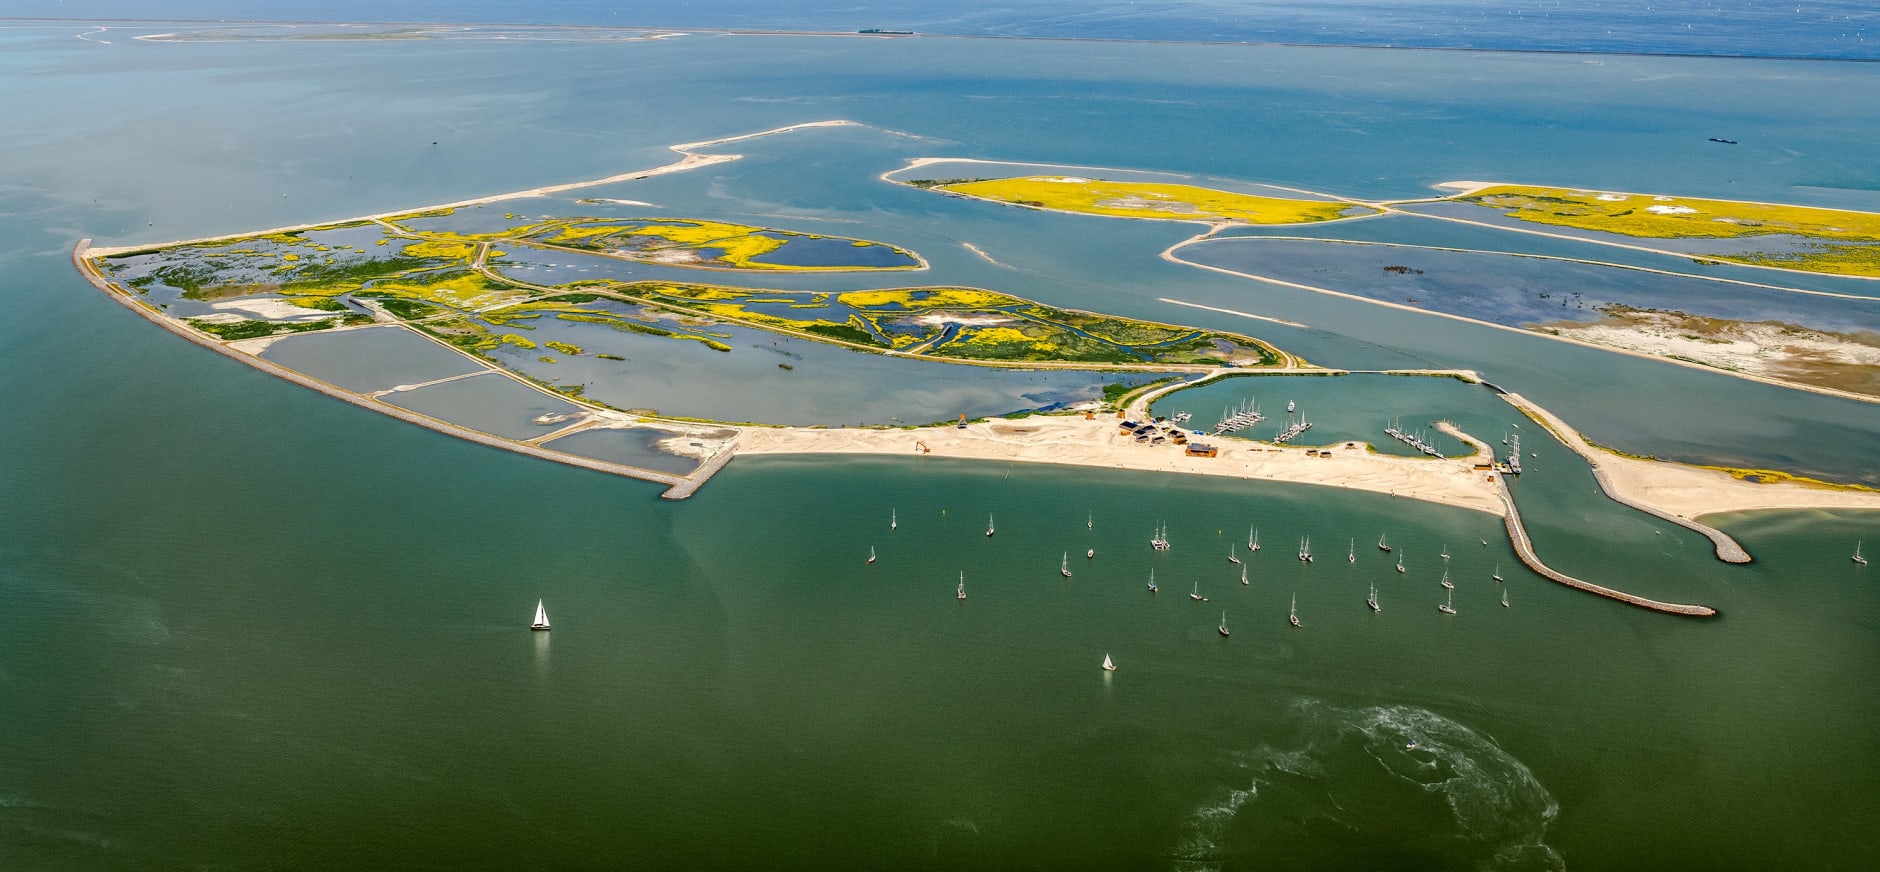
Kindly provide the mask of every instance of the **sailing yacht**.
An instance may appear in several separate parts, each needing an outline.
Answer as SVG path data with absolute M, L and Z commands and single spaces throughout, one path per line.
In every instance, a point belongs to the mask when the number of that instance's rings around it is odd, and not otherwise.
M 1290 399 L 1287 406 L 1287 413 L 1293 413 L 1296 409 L 1296 403 Z
M 1355 538 L 1350 540 L 1350 543 L 1348 547 L 1348 562 L 1355 563 Z
M 1066 578 L 1072 577 L 1072 573 L 1068 568 L 1068 552 L 1064 552 L 1061 564 L 1061 575 Z
M 956 589 L 956 596 L 958 600 L 965 600 L 967 595 L 964 589 L 963 576 L 963 570 L 960 575 L 959 585 Z
M 1154 550 L 1162 551 L 1169 550 L 1171 545 L 1167 537 L 1166 526 L 1165 522 L 1155 530 L 1151 540 L 1151 545 Z
M 1241 564 L 1242 562 L 1240 558 L 1238 558 L 1235 552 L 1236 545 L 1234 543 L 1230 543 L 1230 554 L 1227 561 L 1234 564 Z
M 1148 592 L 1155 593 L 1159 589 L 1155 581 L 1153 570 L 1152 568 L 1147 586 Z
M 1392 548 L 1387 544 L 1386 539 L 1387 534 L 1381 534 L 1377 546 L 1380 551 L 1387 553 L 1391 552 Z
M 1367 599 L 1367 606 L 1374 612 L 1380 612 L 1381 608 L 1377 601 L 1376 586 L 1374 582 L 1371 586 L 1369 595 Z
M 1501 605 L 1505 608 L 1509 607 L 1508 596 L 1505 587 L 1502 592 Z
M 1296 614 L 1296 592 L 1292 597 L 1292 604 L 1289 613 L 1289 622 L 1293 627 L 1298 628 L 1302 626 Z
M 1400 555 L 1396 566 L 1396 571 L 1403 574 L 1406 570 L 1402 555 Z
M 1497 562 L 1493 575 L 1492 573 L 1492 579 L 1498 582 L 1502 582 L 1504 579 L 1499 573 L 1499 567 Z
M 1208 601 L 1207 598 L 1199 594 L 1198 589 L 1198 580 L 1190 596 L 1191 600 L 1199 602 L 1204 602 Z
M 1859 565 L 1868 565 L 1868 560 L 1861 553 L 1861 542 L 1857 541 L 1856 547 L 1851 557 L 1852 562 Z
M 1222 611 L 1221 621 L 1218 630 L 1221 635 L 1225 637 L 1230 635 L 1230 632 L 1226 622 L 1226 612 Z
M 895 530 L 898 526 L 898 511 L 891 509 L 891 520 L 890 527 L 891 531 Z
M 1246 566 L 1242 565 L 1240 583 L 1244 586 L 1250 585 Z
M 869 555 L 866 562 L 868 564 L 872 564 L 876 562 L 876 555 L 874 547 L 871 545 Z
M 530 629 L 537 631 L 546 631 L 550 630 L 550 625 L 545 610 L 543 601 L 539 600 Z
M 1453 589 L 1449 594 L 1444 604 L 1439 604 L 1438 608 L 1441 612 L 1452 615 L 1458 614 L 1453 607 Z
M 1455 585 L 1449 580 L 1447 571 L 1445 571 L 1440 581 L 1440 584 L 1447 589 L 1453 590 Z
M 1109 654 L 1106 653 L 1101 667 L 1104 671 L 1111 672 L 1116 671 L 1116 667 L 1113 663 Z
M 1299 559 L 1304 562 L 1311 562 L 1313 558 L 1310 551 L 1309 536 L 1302 538 L 1299 554 Z
M 1095 549 L 1091 548 L 1086 550 L 1086 559 L 1094 559 L 1094 550 Z
M 1251 553 L 1259 551 L 1261 547 L 1258 541 L 1258 531 L 1256 526 L 1250 529 L 1249 548 Z
M 988 527 L 985 534 L 989 538 L 995 536 L 995 529 L 993 521 L 993 516 L 989 514 Z
M 1094 517 L 1093 513 L 1087 513 L 1087 529 L 1094 529 Z M 1107 661 L 1107 654 L 1106 659 Z
M 1445 544 L 1442 549 L 1440 556 L 1442 559 L 1446 560 L 1450 559 L 1450 555 L 1448 552 Z

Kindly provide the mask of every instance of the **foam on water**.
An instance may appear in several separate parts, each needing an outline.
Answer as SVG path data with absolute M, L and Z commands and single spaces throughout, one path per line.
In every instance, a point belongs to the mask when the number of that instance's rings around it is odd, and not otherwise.
M 1562 856 L 1543 841 L 1559 810 L 1558 803 L 1527 767 L 1487 737 L 1435 711 L 1408 705 L 1353 707 L 1305 699 L 1290 707 L 1284 725 L 1293 729 L 1289 739 L 1232 755 L 1238 785 L 1228 783 L 1192 814 L 1172 853 L 1178 869 L 1211 869 L 1243 855 L 1285 860 L 1292 844 L 1324 844 L 1321 830 L 1348 834 L 1354 861 L 1403 858 L 1423 853 L 1469 856 L 1482 869 L 1564 869 Z M 1430 798 L 1429 804 L 1403 800 L 1407 791 Z

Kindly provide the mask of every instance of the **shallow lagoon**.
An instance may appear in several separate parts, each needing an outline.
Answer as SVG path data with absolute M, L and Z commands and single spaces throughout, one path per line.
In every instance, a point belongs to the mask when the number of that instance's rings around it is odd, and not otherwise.
M 257 356 L 348 390 L 363 393 L 388 390 L 399 385 L 417 384 L 479 370 L 479 365 L 460 354 L 406 329 L 387 326 L 323 333 L 300 334 L 277 339 Z
M 586 430 L 544 443 L 544 447 L 563 452 L 644 469 L 681 475 L 689 474 L 699 466 L 700 459 L 667 452 L 659 446 L 659 442 L 682 435 L 668 430 L 644 428 Z
M 620 409 L 650 409 L 666 415 L 727 421 L 811 425 L 901 425 L 950 420 L 963 413 L 971 419 L 1100 398 L 1104 384 L 1145 382 L 1154 375 L 1067 370 L 1028 371 L 933 362 L 861 352 L 741 327 L 716 324 L 701 329 L 733 349 L 725 353 L 698 342 L 615 330 L 604 325 L 544 318 L 534 321 L 527 337 L 541 348 L 520 350 L 508 345 L 487 353 L 504 365 L 553 385 L 584 385 L 583 396 Z M 549 340 L 577 346 L 589 353 L 577 356 L 545 351 Z M 599 352 L 624 357 L 623 361 L 599 359 Z
M 570 415 L 581 411 L 581 407 L 545 394 L 497 373 L 429 386 L 412 391 L 387 394 L 380 400 L 435 418 L 501 437 L 520 440 L 533 439 L 550 433 L 564 424 L 537 424 L 531 419 L 545 415 Z

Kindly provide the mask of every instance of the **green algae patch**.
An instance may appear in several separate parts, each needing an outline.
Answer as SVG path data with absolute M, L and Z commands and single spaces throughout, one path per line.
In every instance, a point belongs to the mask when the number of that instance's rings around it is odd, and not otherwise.
M 1379 213 L 1380 209 L 1354 203 L 1259 196 L 1181 184 L 1112 181 L 1068 176 L 1030 176 L 1026 177 L 951 182 L 913 181 L 915 186 L 1030 207 L 1104 216 L 1162 220 L 1223 221 L 1257 225 L 1316 223 Z
M 1880 214 L 1816 207 L 1518 185 L 1496 185 L 1459 197 L 1457 201 L 1497 209 L 1508 217 L 1525 222 L 1609 233 L 1641 239 L 1703 239 L 1734 240 L 1761 237 L 1782 237 L 1769 250 L 1701 252 L 1702 259 L 1830 274 L 1880 277 Z

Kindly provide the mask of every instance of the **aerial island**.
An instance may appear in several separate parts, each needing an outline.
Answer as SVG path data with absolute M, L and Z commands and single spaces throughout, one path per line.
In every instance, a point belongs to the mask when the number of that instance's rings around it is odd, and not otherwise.
M 144 317 L 202 346 L 352 404 L 489 446 L 670 485 L 669 498 L 687 497 L 736 455 L 842 453 L 1025 461 L 1330 485 L 1503 515 L 1522 558 L 1546 573 L 1526 541 L 1505 477 L 1520 474 L 1519 439 L 1510 454 L 1445 422 L 1429 422 L 1462 447 L 1444 451 L 1404 435 L 1421 449 L 1411 456 L 1379 451 L 1368 442 L 1313 443 L 1303 415 L 1271 440 L 1244 438 L 1241 425 L 1266 417 L 1250 407 L 1211 423 L 1158 414 L 1151 404 L 1222 379 L 1349 375 L 1313 364 L 1254 336 L 1046 305 L 995 289 L 907 280 L 931 270 L 919 252 L 885 241 L 653 211 L 632 200 L 544 200 L 551 195 L 738 159 L 700 150 L 734 138 L 674 147 L 681 161 L 637 173 L 402 212 L 207 239 L 107 248 L 78 244 L 73 261 L 94 284 Z M 1234 231 L 1394 219 L 1463 222 L 1504 231 L 1570 233 L 1584 241 L 1770 270 L 1880 279 L 1880 216 L 1824 209 L 1464 182 L 1455 195 L 1418 200 L 1369 202 L 1267 185 L 1235 190 L 1086 170 L 1005 175 L 994 162 L 932 158 L 882 176 L 889 183 L 1019 208 L 1123 219 L 1200 222 L 1203 231 L 1162 253 L 1167 260 L 1279 282 L 1180 255 L 1194 246 L 1267 243 L 1278 237 L 1234 237 Z M 852 427 L 662 413 L 637 393 L 651 363 L 690 354 L 695 368 L 740 360 L 734 379 L 784 378 L 808 354 L 870 355 L 881 362 L 855 389 L 917 371 L 941 386 L 1007 378 L 1013 385 L 979 414 L 936 408 Z M 1492 391 L 1590 463 L 1610 497 L 1710 535 L 1722 560 L 1750 559 L 1729 537 L 1695 520 L 1708 512 L 1777 507 L 1880 507 L 1880 492 L 1629 457 L 1594 446 L 1555 415 L 1464 370 L 1402 370 L 1387 375 L 1452 379 Z M 1637 352 L 1644 321 L 1678 316 L 1611 305 L 1596 322 L 1510 327 Z M 1735 374 L 1873 401 L 1871 367 L 1855 352 L 1852 364 L 1794 380 L 1766 371 Z M 1846 334 L 1815 341 L 1817 355 L 1880 350 L 1880 337 Z M 1640 599 L 1563 576 L 1555 579 L 1633 602 Z M 1390 264 L 1384 276 L 1416 278 L 1424 268 Z M 1682 614 L 1706 614 L 1704 607 L 1637 602 Z M 1745 327 L 1710 318 L 1710 338 Z M 806 290 L 810 277 L 846 283 Z M 1740 245 L 1745 238 L 1773 240 L 1761 249 Z

